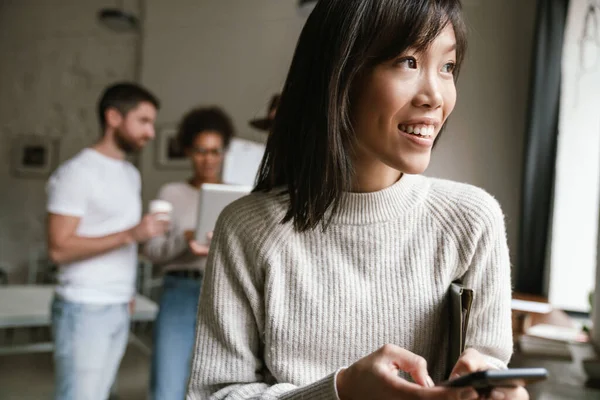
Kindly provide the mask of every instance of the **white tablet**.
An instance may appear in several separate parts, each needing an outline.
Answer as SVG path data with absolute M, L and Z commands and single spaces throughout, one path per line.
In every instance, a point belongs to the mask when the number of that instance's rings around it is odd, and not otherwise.
M 221 184 L 203 184 L 200 188 L 198 210 L 198 218 L 196 232 L 196 239 L 198 243 L 203 244 L 208 243 L 207 234 L 214 230 L 218 217 L 222 211 L 227 205 L 251 192 L 252 186 L 233 185 Z

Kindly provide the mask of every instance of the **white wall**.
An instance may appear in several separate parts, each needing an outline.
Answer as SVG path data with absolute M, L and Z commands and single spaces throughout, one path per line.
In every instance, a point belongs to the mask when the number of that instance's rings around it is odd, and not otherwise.
M 562 57 L 561 95 L 555 170 L 552 228 L 550 244 L 548 299 L 551 304 L 560 309 L 588 312 L 590 307 L 588 296 L 594 289 L 597 264 L 598 232 L 599 201 L 600 163 L 600 120 L 597 115 L 600 102 L 600 67 L 597 62 L 598 52 L 595 38 L 590 36 L 582 43 L 582 32 L 593 32 L 596 28 L 593 20 L 588 22 L 590 2 L 583 0 L 574 0 L 569 3 Z
M 232 117 L 240 137 L 264 142 L 264 134 L 252 130 L 247 123 L 252 117 L 265 115 L 270 95 L 281 90 L 304 19 L 298 13 L 295 0 L 170 0 L 146 0 L 146 23 L 143 50 L 142 82 L 158 95 L 163 105 L 158 117 L 159 124 L 176 124 L 184 112 L 196 105 L 216 104 L 222 106 Z M 141 167 L 144 184 L 143 196 L 146 204 L 157 193 L 160 186 L 165 182 L 187 178 L 189 170 L 166 170 L 157 168 L 155 161 L 155 146 L 150 146 L 143 153 Z
M 484 188 L 498 199 L 506 215 L 508 238 L 512 262 L 516 262 L 519 224 L 525 125 L 529 86 L 529 73 L 535 21 L 535 0 L 481 0 L 468 2 L 465 7 L 468 28 L 470 32 L 467 59 L 458 82 L 458 102 L 447 129 L 434 151 L 432 163 L 426 174 L 470 183 Z
M 13 267 L 11 279 L 16 281 L 25 274 L 27 255 L 32 249 L 45 242 L 45 180 L 17 178 L 11 175 L 9 164 L 11 157 L 10 138 L 14 135 L 35 134 L 59 137 L 61 142 L 59 155 L 61 162 L 94 141 L 98 136 L 95 108 L 97 98 L 104 86 L 113 81 L 133 78 L 136 38 L 131 35 L 115 34 L 100 27 L 96 20 L 96 13 L 102 6 L 115 5 L 111 0 L 58 0 L 52 1 L 26 0 L 1 0 L 0 8 L 0 100 L 0 261 L 9 262 Z

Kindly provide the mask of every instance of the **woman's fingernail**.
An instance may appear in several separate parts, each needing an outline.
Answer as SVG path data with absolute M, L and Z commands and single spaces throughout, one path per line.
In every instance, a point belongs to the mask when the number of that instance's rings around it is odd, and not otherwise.
M 428 387 L 434 387 L 435 385 L 431 377 L 429 377 L 428 375 L 427 380 Z
M 479 398 L 479 396 L 477 392 L 473 389 L 472 388 L 468 388 L 461 391 L 459 396 L 461 400 L 474 400 Z
M 453 374 L 450 376 L 450 379 L 455 379 L 460 377 L 461 376 L 457 373 Z
M 504 392 L 497 390 L 493 390 L 491 394 L 491 399 L 494 400 L 504 400 L 505 398 L 506 397 Z

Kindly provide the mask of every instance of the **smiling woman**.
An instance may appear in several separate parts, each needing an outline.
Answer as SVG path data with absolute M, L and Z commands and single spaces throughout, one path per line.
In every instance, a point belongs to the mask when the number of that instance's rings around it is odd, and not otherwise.
M 185 395 L 186 384 L 189 374 L 196 320 L 197 306 L 208 248 L 203 241 L 197 243 L 194 239 L 198 220 L 197 214 L 201 185 L 209 183 L 221 183 L 222 168 L 225 154 L 234 133 L 234 128 L 228 115 L 218 107 L 203 107 L 190 110 L 182 118 L 175 135 L 177 146 L 185 156 L 185 163 L 192 166 L 192 175 L 187 181 L 166 183 L 160 190 L 157 199 L 172 205 L 171 226 L 168 232 L 151 239 L 144 245 L 144 253 L 153 262 L 161 266 L 164 272 L 163 285 L 159 305 L 159 310 L 154 329 L 154 347 L 151 371 L 150 393 L 152 399 L 182 399 Z
M 475 389 L 433 387 L 450 372 L 454 376 L 485 369 L 505 368 L 512 351 L 510 267 L 502 212 L 497 202 L 483 190 L 467 185 L 419 176 L 429 165 L 432 148 L 456 102 L 455 83 L 467 44 L 459 0 L 320 0 L 303 28 L 284 87 L 254 193 L 228 206 L 221 215 L 215 230 L 198 309 L 197 338 L 187 399 L 349 399 L 378 398 L 477 399 Z M 467 349 L 456 362 L 448 363 L 448 290 L 457 279 L 475 291 L 466 339 Z M 493 390 L 493 398 L 528 399 L 527 391 L 523 387 Z
M 335 9 L 346 14 L 346 19 L 327 16 L 327 27 L 309 23 L 316 17 L 309 18 L 301 36 L 316 38 L 329 37 L 316 44 L 299 41 L 284 90 L 288 88 L 285 102 L 280 103 L 274 129 L 280 132 L 267 142 L 267 155 L 261 169 L 257 189 L 262 191 L 286 184 L 290 190 L 290 219 L 295 213 L 294 225 L 304 228 L 314 227 L 329 208 L 337 209 L 340 192 L 368 190 L 382 186 L 382 182 L 360 187 L 366 183 L 363 179 L 355 180 L 352 175 L 363 174 L 368 158 L 353 159 L 352 153 L 367 154 L 373 145 L 388 149 L 387 155 L 380 154 L 382 163 L 371 164 L 370 168 L 378 168 L 383 179 L 397 180 L 399 175 L 383 165 L 392 161 L 389 157 L 408 141 L 392 143 L 400 134 L 398 127 L 402 122 L 412 124 L 411 119 L 425 118 L 438 135 L 447 116 L 453 109 L 455 101 L 454 78 L 458 75 L 466 49 L 466 31 L 457 2 L 435 2 L 389 1 L 380 2 L 357 1 L 355 13 Z M 398 108 L 400 102 L 411 104 L 415 102 L 443 102 L 443 108 L 411 112 L 408 121 Z M 374 129 L 378 144 L 370 143 L 361 131 Z M 335 2 L 325 1 L 323 7 L 334 13 Z M 395 163 L 406 163 L 408 155 L 402 155 Z M 428 156 L 421 161 L 421 173 L 428 163 Z M 280 157 L 272 157 L 270 147 L 279 151 Z M 381 129 L 389 131 L 392 135 L 382 136 Z M 319 67 L 326 72 L 327 80 L 318 71 Z M 348 36 L 338 36 L 337 28 Z M 436 98 L 430 99 L 432 88 Z M 303 140 L 307 134 L 312 140 Z M 296 191 L 290 185 L 302 188 Z
M 452 25 L 447 25 L 425 50 L 411 48 L 399 56 L 375 66 L 356 82 L 356 99 L 353 103 L 353 126 L 356 142 L 353 167 L 366 177 L 355 185 L 354 191 L 373 191 L 385 188 L 398 179 L 400 171 L 413 174 L 422 173 L 428 166 L 432 148 L 439 131 L 454 108 L 456 101 L 456 91 L 454 83 L 454 72 L 456 65 L 456 37 Z M 380 176 L 382 180 L 373 180 L 372 176 Z

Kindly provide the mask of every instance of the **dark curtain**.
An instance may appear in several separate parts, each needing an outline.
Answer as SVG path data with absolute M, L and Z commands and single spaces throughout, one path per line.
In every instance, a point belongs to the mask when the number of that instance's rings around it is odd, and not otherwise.
M 547 250 L 548 232 L 552 210 L 552 195 L 556 154 L 561 74 L 562 50 L 569 0 L 538 0 L 537 8 L 536 29 L 530 82 L 531 82 L 527 123 L 521 209 L 521 218 L 519 248 L 517 268 L 516 292 L 543 295 L 544 291 L 544 280 Z

